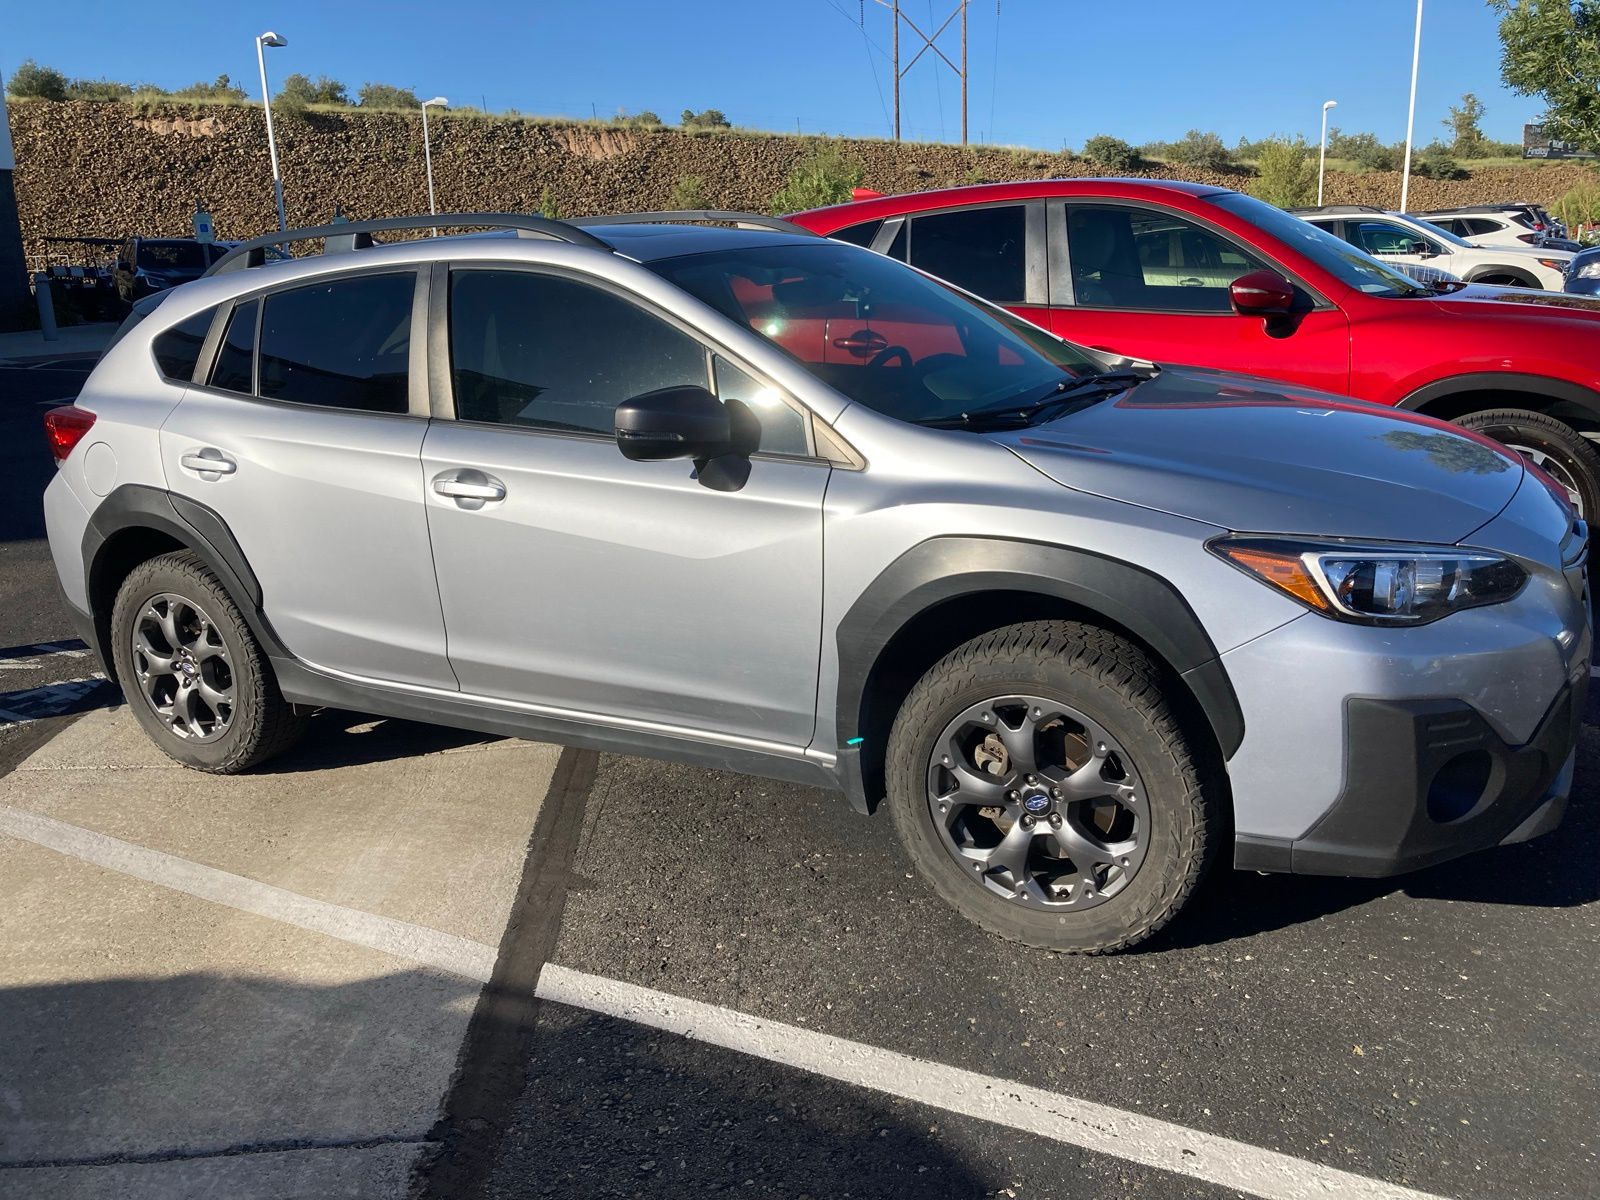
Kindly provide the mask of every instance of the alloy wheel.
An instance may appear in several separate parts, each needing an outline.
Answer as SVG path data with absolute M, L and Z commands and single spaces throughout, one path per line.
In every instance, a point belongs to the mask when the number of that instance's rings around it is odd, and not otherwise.
M 1565 462 L 1543 450 L 1506 441 L 1506 448 L 1518 454 L 1551 477 L 1566 493 L 1578 516 L 1585 519 L 1583 499 L 1575 478 Z
M 970 706 L 949 723 L 934 744 L 927 769 L 927 801 L 935 832 L 967 877 L 990 892 L 1022 906 L 1053 911 L 1078 911 L 1103 903 L 1126 888 L 1142 865 L 1149 838 L 1149 803 L 1137 768 L 1125 749 L 1104 728 L 1081 711 L 1046 697 L 1018 694 L 995 697 Z
M 175 736 L 197 742 L 213 741 L 225 735 L 232 723 L 235 707 L 235 678 L 222 634 L 209 616 L 197 603 L 176 594 L 160 593 L 149 600 L 134 621 L 131 636 L 132 662 L 142 697 Z

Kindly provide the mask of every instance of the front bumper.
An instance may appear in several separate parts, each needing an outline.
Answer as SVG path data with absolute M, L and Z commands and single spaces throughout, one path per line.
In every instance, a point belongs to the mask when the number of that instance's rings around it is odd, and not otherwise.
M 1419 869 L 1475 851 L 1537 836 L 1559 826 L 1567 803 L 1589 679 L 1587 664 L 1562 690 L 1526 744 L 1510 746 L 1471 705 L 1459 701 L 1350 699 L 1346 702 L 1344 787 L 1332 806 L 1304 837 L 1283 839 L 1238 835 L 1234 863 L 1244 869 L 1347 876 L 1386 876 Z

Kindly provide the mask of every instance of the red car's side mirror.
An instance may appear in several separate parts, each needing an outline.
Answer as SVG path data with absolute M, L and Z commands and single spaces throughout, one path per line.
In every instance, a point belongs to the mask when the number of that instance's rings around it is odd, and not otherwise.
M 1244 316 L 1270 317 L 1288 314 L 1294 302 L 1294 290 L 1291 284 L 1275 272 L 1267 269 L 1260 269 L 1240 276 L 1229 285 L 1230 300 L 1235 311 Z

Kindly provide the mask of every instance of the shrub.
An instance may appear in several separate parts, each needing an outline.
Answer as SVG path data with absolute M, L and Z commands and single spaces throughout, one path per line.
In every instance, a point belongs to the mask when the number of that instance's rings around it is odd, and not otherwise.
M 1581 226 L 1600 223 L 1600 185 L 1593 183 L 1580 183 L 1561 196 L 1551 207 L 1551 212 L 1572 230 L 1577 231 Z
M 862 182 L 862 165 L 846 155 L 839 146 L 830 142 L 823 142 L 799 158 L 791 169 L 784 186 L 773 198 L 771 208 L 778 215 L 845 202 L 850 199 L 852 190 Z
M 391 85 L 368 81 L 359 89 L 357 103 L 363 108 L 396 110 L 415 109 L 420 108 L 420 102 L 413 89 L 396 87 Z
M 542 188 L 539 205 L 539 214 L 547 219 L 556 220 L 561 218 L 561 211 L 559 203 L 552 188 L 548 184 Z
M 1291 140 L 1284 138 L 1268 139 L 1260 143 L 1257 155 L 1257 177 L 1247 190 L 1258 198 L 1282 208 L 1302 207 L 1313 202 L 1315 197 L 1318 167 L 1310 147 L 1302 137 Z
M 170 93 L 172 99 L 181 100 L 223 101 L 242 102 L 247 98 L 243 89 L 232 82 L 229 75 L 224 72 L 212 83 L 199 82 Z
M 1084 158 L 1098 166 L 1109 170 L 1122 171 L 1137 169 L 1141 164 L 1141 156 L 1133 146 L 1118 138 L 1107 135 L 1098 135 L 1088 139 L 1083 146 L 1082 154 Z
M 68 80 L 63 73 L 52 68 L 39 65 L 30 57 L 20 65 L 7 82 L 6 90 L 11 96 L 53 100 L 64 100 L 68 98 Z
M 1412 156 L 1411 171 L 1420 177 L 1437 180 L 1456 180 L 1466 178 L 1468 173 L 1460 167 L 1448 148 L 1436 141 Z
M 1335 127 L 1329 130 L 1327 149 L 1330 157 L 1351 160 L 1364 170 L 1375 171 L 1394 170 L 1398 164 L 1400 156 L 1394 148 L 1386 146 L 1371 132 L 1345 134 Z
M 701 175 L 690 174 L 678 177 L 672 187 L 667 208 L 674 210 L 701 210 L 709 207 L 704 179 Z
M 279 92 L 279 99 L 296 103 L 302 107 L 313 104 L 336 105 L 349 105 L 349 99 L 344 84 L 325 75 L 319 76 L 315 82 L 302 73 L 294 73 L 283 79 Z
M 104 79 L 93 80 L 85 79 L 74 79 L 67 85 L 68 99 L 98 102 L 112 102 L 124 100 L 131 96 L 134 90 L 132 86 L 123 82 Z
M 731 129 L 731 123 L 720 110 L 709 108 L 698 113 L 686 108 L 682 111 L 680 123 L 684 129 Z
M 1233 164 L 1232 156 L 1217 133 L 1190 129 L 1183 139 L 1165 146 L 1165 158 L 1172 163 L 1197 169 L 1212 170 L 1225 169 Z
M 652 129 L 664 127 L 664 123 L 658 114 L 650 110 L 644 110 L 636 114 L 629 114 L 624 110 L 619 110 L 617 114 L 612 120 L 611 124 L 626 128 L 643 128 Z

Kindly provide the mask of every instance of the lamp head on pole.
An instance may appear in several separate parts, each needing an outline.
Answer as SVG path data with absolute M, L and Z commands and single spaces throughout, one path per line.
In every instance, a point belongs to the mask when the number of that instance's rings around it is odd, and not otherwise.
M 431 105 L 438 106 L 448 106 L 448 99 L 442 96 L 437 96 L 424 101 L 421 106 L 425 108 Z
M 1338 101 L 1330 99 L 1324 102 L 1322 106 L 1322 111 L 1325 112 L 1337 106 Z
M 268 31 L 258 35 L 256 40 L 262 45 L 268 47 L 283 47 L 287 45 L 287 40 L 274 32 Z

